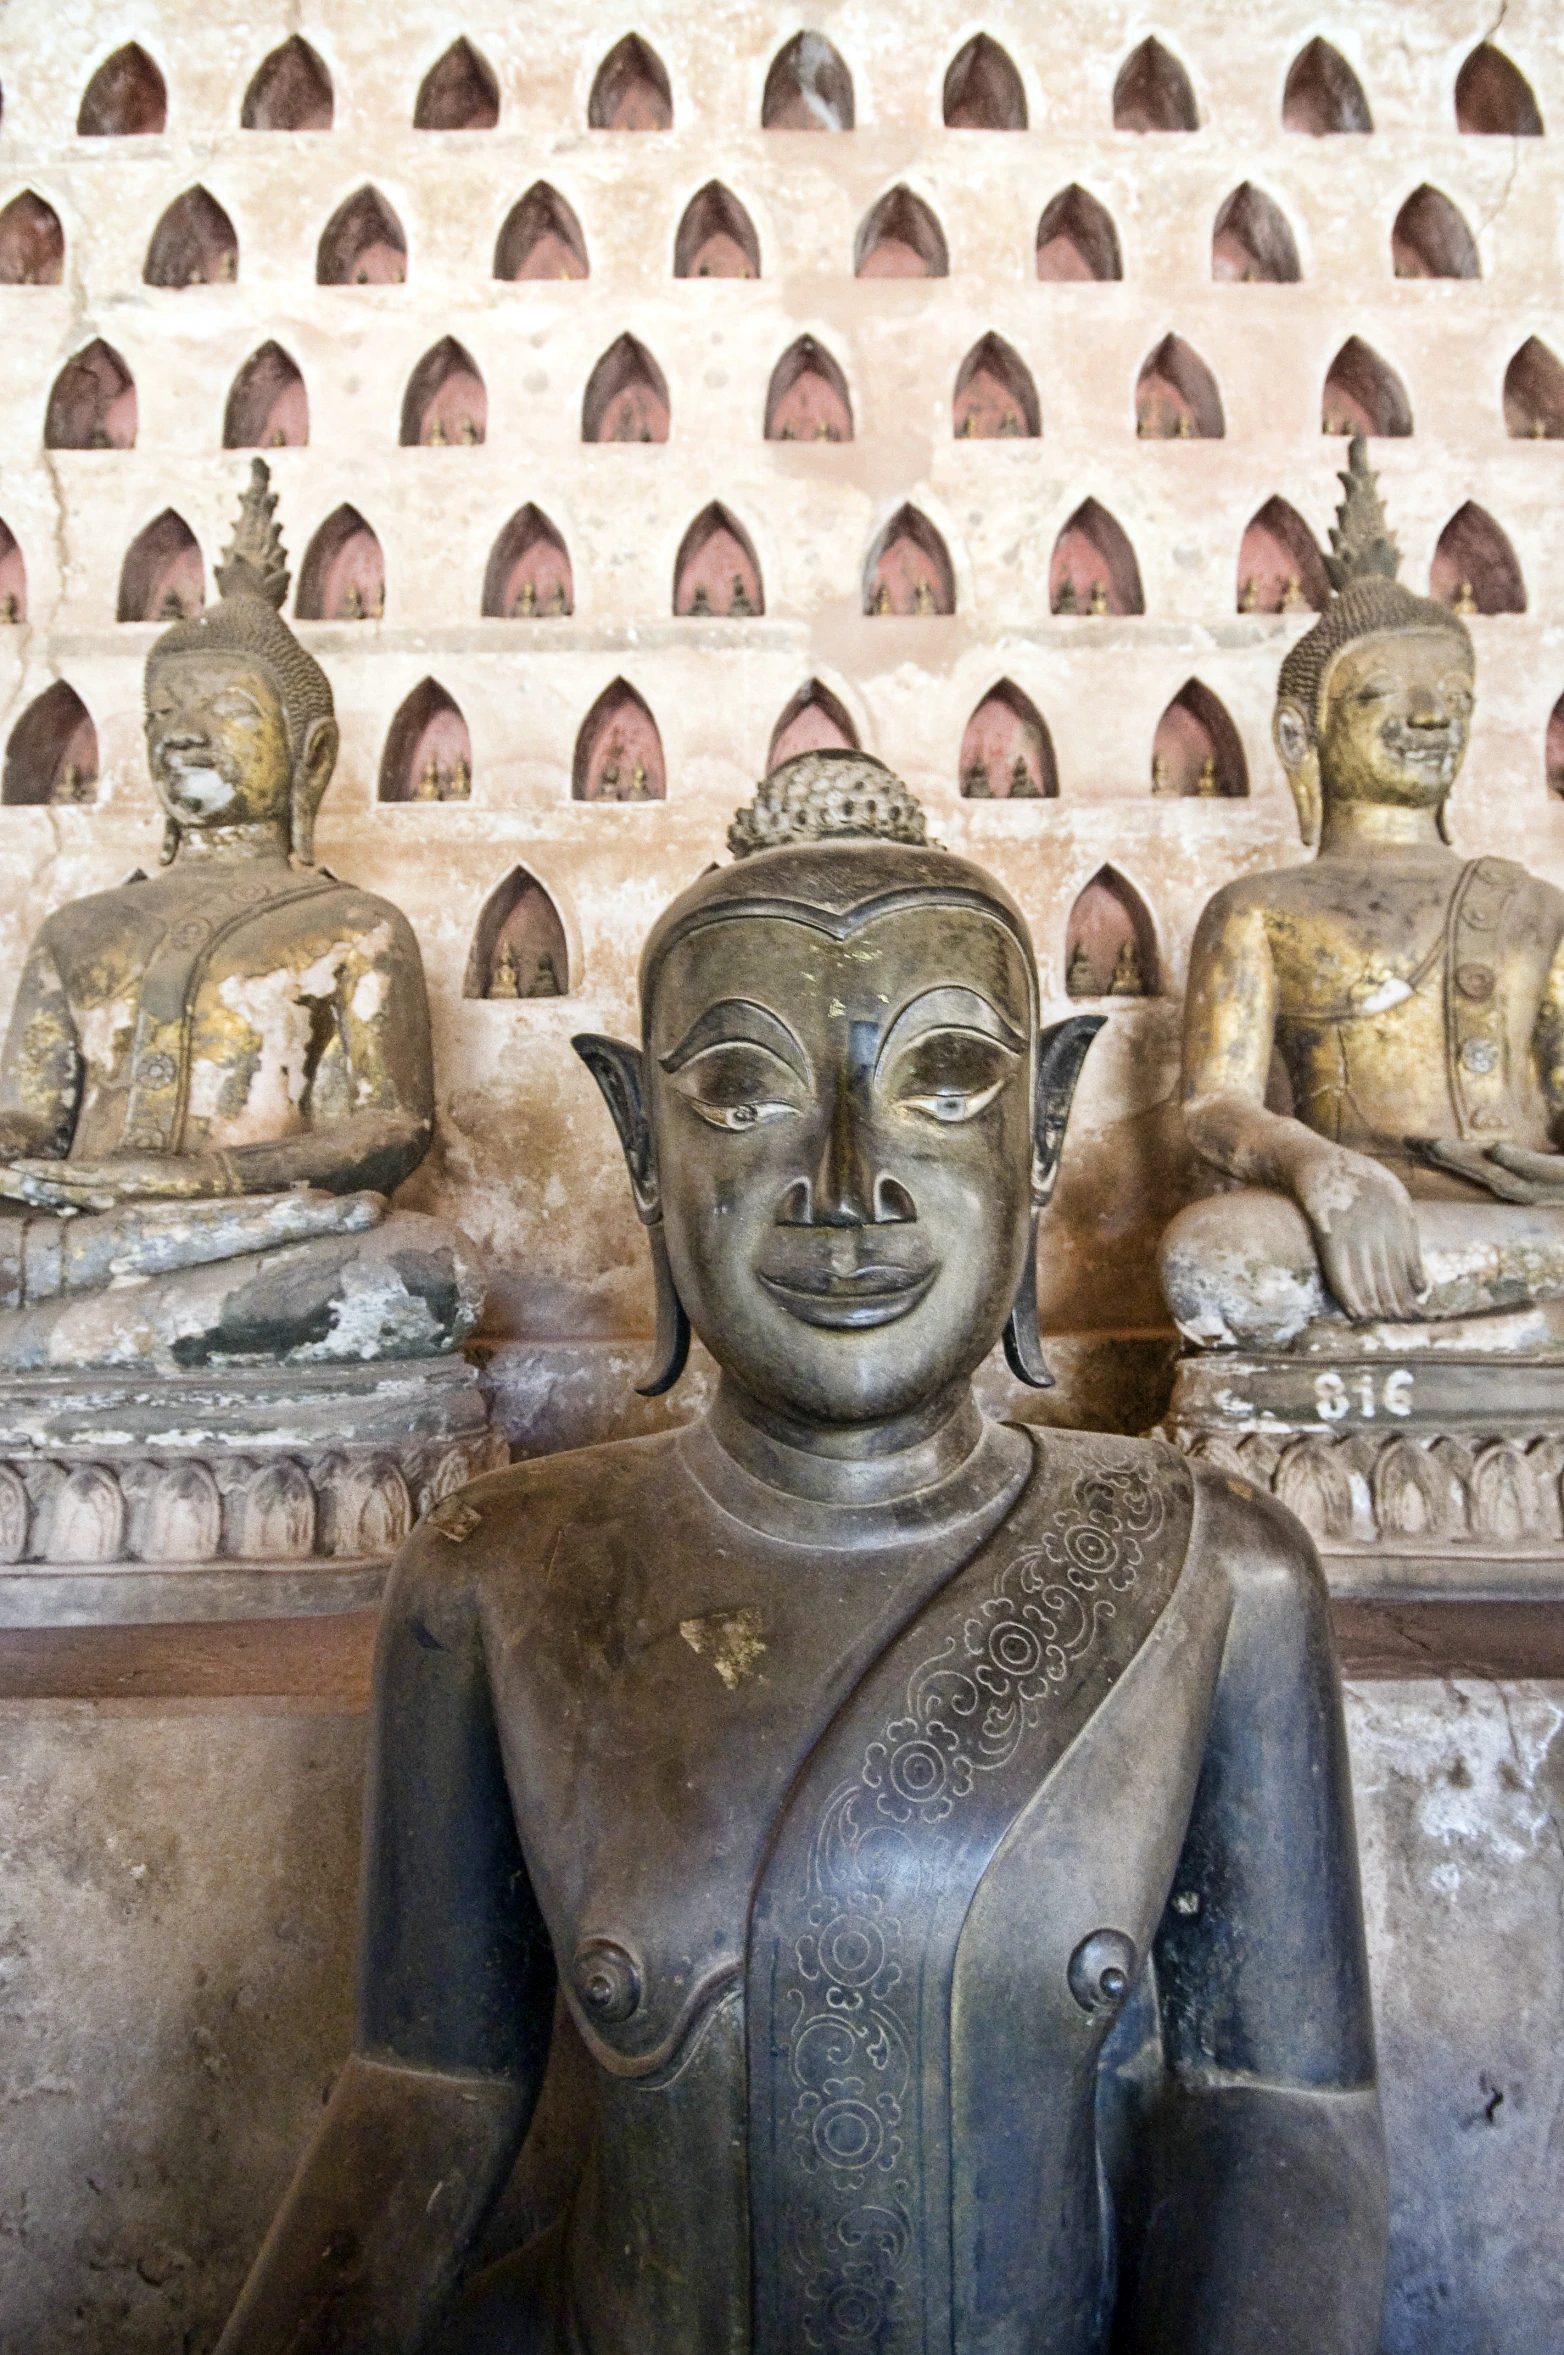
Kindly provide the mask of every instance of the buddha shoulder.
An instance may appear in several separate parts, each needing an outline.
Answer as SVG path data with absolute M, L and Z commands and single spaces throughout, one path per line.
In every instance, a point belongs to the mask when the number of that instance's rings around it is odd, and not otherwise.
M 675 1432 L 644 1438 L 615 1440 L 514 1464 L 479 1477 L 433 1506 L 417 1525 L 399 1555 L 394 1577 L 398 1588 L 503 1589 L 524 1605 L 529 1589 L 542 1599 L 563 1538 L 583 1539 L 592 1552 L 608 1557 L 624 1548 L 638 1558 L 649 1531 L 663 1526 L 675 1502 L 687 1513 L 694 1488 L 675 1456 Z

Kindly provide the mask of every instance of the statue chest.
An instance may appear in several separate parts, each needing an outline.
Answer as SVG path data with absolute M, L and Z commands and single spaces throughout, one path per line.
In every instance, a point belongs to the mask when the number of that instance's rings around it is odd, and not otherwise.
M 244 877 L 193 902 L 189 889 L 135 891 L 122 936 L 107 949 L 90 939 L 68 963 L 66 982 L 84 1075 L 74 1150 L 81 1155 L 113 1150 L 180 1151 L 281 1137 L 303 1125 L 301 1107 L 323 1060 L 329 1064 L 336 1028 L 333 1017 L 344 968 L 358 944 L 333 941 L 322 911 L 294 909 L 295 900 L 318 900 L 332 889 L 326 878 L 311 877 L 279 894 L 260 877 Z

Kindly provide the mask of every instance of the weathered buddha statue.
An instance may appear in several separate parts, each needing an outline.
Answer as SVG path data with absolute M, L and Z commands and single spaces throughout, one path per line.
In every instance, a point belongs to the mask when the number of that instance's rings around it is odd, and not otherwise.
M 151 774 L 165 815 L 164 872 L 65 906 L 43 924 L 25 964 L 0 1065 L 0 1194 L 21 1210 L 0 1218 L 0 1369 L 27 1375 L 85 1368 L 186 1371 L 214 1364 L 320 1363 L 448 1352 L 476 1320 L 483 1280 L 475 1249 L 456 1231 L 418 1213 L 387 1212 L 385 1196 L 417 1167 L 430 1143 L 433 1103 L 428 1015 L 418 946 L 399 910 L 311 865 L 313 821 L 336 759 L 338 734 L 328 680 L 278 614 L 288 577 L 265 464 L 257 458 L 215 604 L 158 638 L 146 665 L 146 733 Z
M 1474 696 L 1474 647 L 1455 612 L 1405 590 L 1361 439 L 1353 441 L 1329 568 L 1336 595 L 1280 666 L 1274 730 L 1313 863 L 1239 878 L 1214 895 L 1196 932 L 1185 1012 L 1184 1117 L 1197 1152 L 1241 1187 L 1189 1206 L 1169 1226 L 1162 1249 L 1163 1285 L 1180 1330 L 1199 1345 L 1333 1350 L 1374 1324 L 1384 1346 L 1494 1348 L 1558 1347 L 1560 1314 L 1536 1306 L 1564 1298 L 1564 895 L 1503 858 L 1461 859 L 1449 846 L 1445 810 L 1467 747 Z
M 1159 1443 L 992 1425 L 973 1402 L 972 1372 L 1002 1336 L 1015 1371 L 1042 1384 L 1033 1256 L 1076 1076 L 1100 1017 L 1039 1032 L 1037 966 L 1024 919 L 990 875 L 932 846 L 906 789 L 874 760 L 826 750 L 783 763 L 729 835 L 734 852 L 664 911 L 641 960 L 642 1043 L 578 1040 L 616 1119 L 661 1305 L 653 1390 L 676 1379 L 693 1326 L 722 1369 L 711 1413 L 674 1432 L 532 1461 L 469 1484 L 415 1532 L 392 1576 L 377 1665 L 356 2046 L 221 2343 L 222 2354 L 434 2348 L 581 2355 L 997 2355 L 998 2350 L 1175 2355 L 1372 2355 L 1382 2292 L 1386 2194 L 1347 1770 L 1324 1595 L 1306 1538 L 1284 1512 Z M 540 2236 L 459 2284 L 477 2233 L 559 2076 L 581 2088 L 570 2188 Z

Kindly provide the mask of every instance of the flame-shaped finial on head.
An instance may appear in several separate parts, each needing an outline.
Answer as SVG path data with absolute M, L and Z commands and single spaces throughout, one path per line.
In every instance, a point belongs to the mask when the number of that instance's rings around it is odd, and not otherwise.
M 248 594 L 262 597 L 279 611 L 284 601 L 290 577 L 279 526 L 276 521 L 277 494 L 269 489 L 270 470 L 261 458 L 255 456 L 230 545 L 215 572 L 221 596 Z
M 1347 469 L 1338 475 L 1345 494 L 1330 534 L 1333 553 L 1324 557 L 1324 567 L 1331 586 L 1339 592 L 1354 581 L 1372 577 L 1395 581 L 1399 571 L 1400 551 L 1394 537 L 1390 534 L 1373 470 L 1369 467 L 1364 436 L 1354 435 L 1349 445 Z

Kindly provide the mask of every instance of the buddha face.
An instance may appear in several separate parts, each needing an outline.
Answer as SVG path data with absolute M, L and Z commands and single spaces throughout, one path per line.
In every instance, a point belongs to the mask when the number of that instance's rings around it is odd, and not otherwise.
M 1464 757 L 1474 700 L 1474 676 L 1470 654 L 1454 633 L 1434 628 L 1376 635 L 1356 642 L 1341 652 L 1328 676 L 1319 734 L 1320 777 L 1327 800 L 1375 802 L 1413 808 L 1437 808 L 1449 793 Z
M 158 797 L 168 815 L 183 829 L 234 826 L 288 816 L 293 759 L 284 705 L 265 669 L 226 653 L 171 655 L 156 663 L 149 674 L 145 720 L 149 765 Z
M 872 917 L 843 942 L 787 917 L 742 913 L 686 935 L 671 947 L 657 977 L 646 1067 L 669 1266 L 692 1324 L 719 1362 L 762 1402 L 808 1422 L 850 1426 L 907 1413 L 971 1372 L 999 1338 L 1018 1286 L 1030 1235 L 1031 1108 L 1035 1042 L 1026 962 L 1011 932 L 978 909 L 923 902 Z

